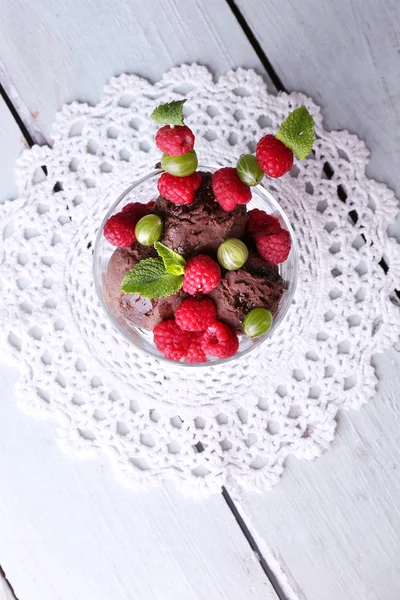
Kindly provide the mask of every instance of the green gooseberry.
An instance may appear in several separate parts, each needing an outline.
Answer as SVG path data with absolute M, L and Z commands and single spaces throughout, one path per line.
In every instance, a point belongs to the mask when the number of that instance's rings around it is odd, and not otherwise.
M 229 238 L 218 247 L 217 256 L 218 261 L 222 267 L 228 270 L 238 270 L 243 266 L 248 258 L 249 253 L 245 244 L 240 240 L 236 238 Z
M 243 327 L 245 332 L 249 337 L 254 338 L 262 336 L 266 334 L 270 329 L 272 325 L 273 319 L 272 315 L 270 311 L 264 308 L 256 308 L 248 312 L 243 322 Z
M 170 156 L 166 154 L 163 154 L 161 160 L 161 166 L 164 170 L 172 175 L 179 177 L 184 177 L 190 175 L 196 171 L 198 165 L 198 161 L 196 153 L 194 150 L 191 150 L 185 154 L 177 156 Z
M 263 178 L 264 173 L 259 165 L 255 156 L 251 154 L 242 154 L 238 160 L 236 166 L 236 170 L 238 175 L 242 182 L 249 186 L 254 186 L 259 184 Z
M 136 240 L 141 244 L 145 246 L 150 246 L 159 240 L 162 234 L 163 230 L 163 223 L 160 217 L 154 214 L 150 214 L 143 217 L 138 221 L 135 228 L 135 232 Z

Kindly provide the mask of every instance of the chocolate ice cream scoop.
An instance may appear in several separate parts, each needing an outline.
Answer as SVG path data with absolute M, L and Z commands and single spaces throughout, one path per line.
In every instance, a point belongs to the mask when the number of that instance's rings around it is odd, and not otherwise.
M 269 263 L 260 256 L 256 250 L 250 248 L 248 258 L 245 264 L 245 270 L 255 274 L 262 275 L 268 278 L 273 282 L 279 282 L 282 284 L 283 282 L 278 270 L 277 266 Z
M 174 318 L 176 310 L 187 296 L 182 290 L 178 293 L 168 297 L 156 299 L 149 299 L 142 297 L 138 294 L 128 294 L 122 293 L 120 297 L 119 303 L 122 314 L 128 319 L 134 322 L 135 325 L 144 329 L 153 330 L 160 322 Z
M 217 319 L 227 324 L 239 333 L 243 333 L 243 321 L 247 313 L 257 307 L 269 309 L 274 316 L 277 312 L 280 300 L 283 294 L 284 285 L 276 267 L 267 263 L 260 258 L 263 264 L 259 263 L 257 265 L 259 272 L 251 272 L 244 269 L 226 272 L 219 285 L 209 293 L 217 308 Z M 264 269 L 264 274 L 260 272 Z
M 182 291 L 172 296 L 158 299 L 150 299 L 142 297 L 138 293 L 133 294 L 121 293 L 121 284 L 124 277 L 141 259 L 153 256 L 146 247 L 135 244 L 132 248 L 117 248 L 112 255 L 109 262 L 105 282 L 105 298 L 110 310 L 121 313 L 139 327 L 146 329 L 151 330 L 161 321 L 173 318 L 176 310 L 181 303 L 183 299 L 187 297 Z M 155 255 L 154 248 L 151 249 Z
M 237 206 L 233 211 L 225 212 L 216 201 L 212 189 L 210 173 L 201 173 L 202 182 L 195 199 L 190 205 L 177 205 L 160 196 L 156 202 L 154 212 L 163 219 L 164 231 L 161 241 L 167 246 L 187 258 L 200 253 L 215 255 L 219 245 L 231 237 L 244 239 L 249 249 L 249 255 L 244 267 L 236 271 L 226 271 L 218 286 L 209 294 L 216 306 L 218 319 L 226 323 L 238 332 L 243 333 L 242 323 L 247 313 L 254 308 L 262 307 L 270 310 L 272 314 L 276 314 L 284 289 L 284 284 L 277 267 L 268 263 L 257 253 L 252 239 L 245 235 L 247 216 L 246 206 Z M 158 256 L 153 246 L 143 246 L 136 242 L 129 248 L 119 248 L 115 250 L 109 262 L 105 285 L 107 299 L 111 309 L 118 312 L 137 326 L 146 329 L 151 330 L 162 321 L 174 318 L 176 310 L 187 295 L 182 291 L 166 298 L 152 299 L 141 297 L 138 293 L 128 294 L 120 292 L 121 284 L 126 273 L 142 260 Z
M 113 311 L 118 310 L 119 306 L 121 284 L 125 275 L 137 264 L 138 260 L 130 253 L 129 249 L 123 248 L 117 248 L 113 253 L 109 261 L 105 278 L 105 292 L 104 296 L 109 308 Z
M 202 182 L 196 194 L 196 198 L 190 205 L 177 205 L 160 196 L 156 202 L 154 212 L 162 218 L 164 223 L 164 233 L 161 239 L 162 243 L 186 257 L 201 253 L 212 254 L 216 253 L 218 246 L 228 238 L 241 238 L 244 234 L 247 217 L 246 207 L 242 205 L 229 212 L 224 211 L 216 201 L 211 184 L 211 174 L 202 172 Z
M 126 249 L 134 259 L 138 262 L 145 259 L 150 258 L 157 257 L 158 255 L 153 246 L 146 246 L 142 245 L 137 242 L 135 242 L 132 246 Z

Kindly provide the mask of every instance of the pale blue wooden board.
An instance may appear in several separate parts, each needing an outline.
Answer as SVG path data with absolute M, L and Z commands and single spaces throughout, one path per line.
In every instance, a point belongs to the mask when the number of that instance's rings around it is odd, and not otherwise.
M 399 355 L 393 352 L 379 358 L 377 372 L 381 378 L 379 392 L 373 402 L 356 413 L 340 415 L 336 441 L 325 456 L 311 464 L 290 461 L 282 483 L 270 493 L 258 497 L 247 495 L 243 502 L 243 514 L 266 545 L 266 554 L 277 558 L 293 590 L 302 598 L 309 600 L 378 600 L 399 598 L 398 567 L 400 563 L 400 449 L 397 441 L 400 422 L 400 402 Z M 400 195 L 400 142 L 400 3 L 394 0 L 380 2 L 375 0 L 322 2 L 315 0 L 270 0 L 264 3 L 253 0 L 236 1 L 286 89 L 302 91 L 311 96 L 320 104 L 327 128 L 349 130 L 365 140 L 372 153 L 368 174 L 388 184 Z
M 334 447 L 326 456 L 313 464 L 290 463 L 283 481 L 272 493 L 259 496 L 245 495 L 243 512 L 282 583 L 287 576 L 289 586 L 299 598 L 309 600 L 390 600 L 397 598 L 398 586 L 390 571 L 400 560 L 396 526 L 399 492 L 395 466 L 399 459 L 396 438 L 399 420 L 398 397 L 391 386 L 400 365 L 383 362 L 384 380 L 382 400 L 342 420 Z M 103 86 L 112 75 L 128 70 L 157 80 L 165 70 L 178 63 L 195 61 L 209 65 L 217 75 L 237 66 L 253 67 L 262 72 L 261 64 L 223 0 L 175 0 L 148 2 L 120 0 L 113 4 L 86 0 L 78 6 L 52 0 L 29 3 L 19 0 L 11 4 L 4 2 L 0 32 L 1 78 L 32 134 L 39 140 L 48 137 L 55 112 L 64 102 L 76 99 L 97 102 Z M 398 159 L 399 86 L 396 30 L 399 6 L 392 0 L 385 1 L 319 3 L 309 0 L 261 3 L 255 0 L 242 0 L 238 2 L 287 88 L 305 91 L 321 103 L 328 128 L 346 127 L 364 137 L 373 151 L 370 173 L 396 186 Z M 8 516 L 3 548 L 11 574 L 21 586 L 21 597 L 43 599 L 50 596 L 43 568 L 46 562 L 44 552 L 37 561 L 29 552 L 39 544 L 42 526 L 38 495 L 31 508 L 22 495 L 24 470 L 10 488 L 7 503 L 31 523 L 31 546 L 23 546 L 24 574 L 20 568 L 18 543 L 25 537 L 23 524 L 15 529 Z M 53 424 L 21 424 L 17 408 L 12 409 L 8 422 L 30 433 L 30 449 L 42 438 L 49 455 L 43 482 L 48 492 L 49 518 L 64 510 L 54 473 L 69 481 L 71 468 L 78 469 L 81 487 L 99 478 L 98 472 L 85 464 L 74 466 L 60 455 L 50 431 Z M 194 534 L 189 516 L 206 530 L 219 523 L 228 528 L 222 547 L 233 568 L 222 562 L 223 577 L 235 579 L 240 570 L 230 553 L 244 539 L 236 536 L 223 508 L 201 503 L 199 510 L 170 499 L 172 510 L 179 506 L 184 522 L 178 544 L 188 543 Z M 221 555 L 211 555 L 206 536 L 197 551 L 204 551 L 210 567 L 196 574 L 195 554 L 189 552 L 185 569 L 186 587 L 168 587 L 168 593 L 181 597 L 218 598 L 211 587 L 202 586 L 202 578 L 213 577 Z M 156 507 L 164 514 L 152 521 L 156 529 L 161 527 L 163 544 L 176 543 L 167 522 L 165 499 L 157 495 L 140 509 L 155 515 Z M 250 582 L 259 573 L 251 569 L 238 588 L 225 581 L 221 588 L 232 597 L 257 597 L 266 579 L 257 579 L 253 596 Z M 115 573 L 123 577 L 130 568 L 120 559 L 111 575 L 78 561 L 80 577 L 95 578 L 99 572 L 105 586 L 110 584 Z M 133 571 L 134 588 L 161 598 L 159 582 L 154 574 L 146 580 L 147 567 L 139 576 Z M 107 481 L 118 513 L 124 514 L 126 502 L 109 472 Z M 74 539 L 61 555 L 71 570 L 71 586 L 79 539 Z M 48 528 L 46 536 L 49 553 L 59 562 L 61 551 Z M 93 536 L 93 558 L 113 555 L 111 542 L 110 554 L 101 554 L 101 538 Z M 167 570 L 176 575 L 176 557 L 169 555 Z M 83 517 L 93 499 L 80 496 Z M 98 502 L 107 513 L 107 497 L 101 492 Z M 15 470 L 24 457 L 16 454 L 15 460 L 8 457 Z M 132 514 L 139 502 L 131 495 L 129 500 Z M 153 531 L 150 518 L 145 523 L 150 537 Z M 190 587 L 188 574 L 193 570 L 195 583 Z M 38 427 L 44 427 L 47 433 L 38 435 Z M 96 528 L 89 526 L 88 540 Z M 68 584 L 59 593 L 69 593 Z M 27 577 L 26 565 L 32 568 Z M 51 585 L 57 584 L 57 573 Z
M 289 588 L 302 600 L 396 600 L 399 596 L 400 532 L 400 448 L 398 443 L 400 423 L 400 356 L 393 352 L 376 360 L 380 383 L 376 399 L 356 412 L 339 413 L 337 436 L 326 454 L 314 462 L 289 460 L 282 481 L 270 492 L 259 496 L 247 494 L 241 501 L 243 517 L 255 532 L 267 559 L 272 556 L 282 569 L 281 581 L 287 580 Z
M 2 98 L 0 97 L 0 156 L 0 203 L 17 196 L 18 190 L 15 173 L 15 162 L 22 150 L 28 146 L 19 128 Z
M 105 458 L 74 460 L 63 454 L 55 439 L 56 422 L 35 420 L 18 410 L 13 390 L 18 371 L 2 368 L 0 372 L 1 391 L 0 448 L 0 562 L 19 600 L 241 600 L 278 600 L 221 494 L 202 502 L 186 498 L 172 489 L 160 487 L 148 492 L 134 493 L 115 479 L 115 473 Z
M 157 81 L 165 71 L 176 65 L 195 62 L 208 65 L 217 76 L 236 66 L 252 67 L 262 71 L 261 64 L 224 0 L 153 0 L 146 2 L 142 0 L 119 0 L 113 3 L 106 0 L 86 0 L 77 3 L 55 0 L 14 0 L 11 4 L 2 0 L 2 17 L 0 21 L 0 77 L 35 140 L 49 139 L 51 127 L 56 112 L 64 103 L 78 100 L 96 103 L 100 99 L 103 86 L 114 76 L 124 72 L 134 73 Z
M 164 600 L 240 600 L 250 594 L 255 599 L 276 600 L 276 595 L 221 495 L 203 502 L 183 498 L 172 490 L 157 489 L 150 493 L 135 495 L 123 488 L 108 465 L 100 460 L 76 462 L 63 455 L 55 440 L 56 423 L 34 422 L 17 409 L 12 389 L 16 374 L 3 366 L 0 371 L 2 412 L 0 422 L 0 561 L 19 598 L 33 600 L 69 600 L 73 598 L 134 598 Z M 259 66 L 245 37 L 237 35 L 237 44 L 230 50 L 230 33 L 239 29 L 224 2 L 203 7 L 197 2 L 189 0 L 181 10 L 174 1 L 143 4 L 139 2 L 86 2 L 79 6 L 56 2 L 3 4 L 0 28 L 1 80 L 35 140 L 40 142 L 49 135 L 55 112 L 63 103 L 76 99 L 96 102 L 110 77 L 124 71 L 130 71 L 156 79 L 167 69 L 181 62 L 207 62 L 220 74 L 247 57 L 247 66 Z M 3 199 L 16 194 L 13 166 L 22 145 L 19 129 L 0 103 L 0 122 L 5 135 L 0 137 L 0 173 L 3 177 Z M 220 36 L 218 29 L 226 26 L 225 35 Z
M 400 13 L 400 2 L 396 0 L 332 0 L 328 1 L 312 0 L 270 0 L 263 2 L 256 0 L 236 0 L 238 5 L 284 85 L 289 90 L 301 91 L 313 97 L 321 106 L 326 125 L 330 129 L 347 129 L 364 139 L 371 151 L 369 174 L 388 184 L 400 195 Z

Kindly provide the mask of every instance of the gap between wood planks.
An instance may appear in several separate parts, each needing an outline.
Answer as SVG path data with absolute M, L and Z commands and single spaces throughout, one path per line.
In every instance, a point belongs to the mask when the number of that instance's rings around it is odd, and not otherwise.
M 287 92 L 279 76 L 273 67 L 252 30 L 242 13 L 236 4 L 234 0 L 225 0 L 235 17 L 256 54 L 277 90 Z
M 13 117 L 20 129 L 27 143 L 31 148 L 37 142 L 33 139 L 23 121 L 14 106 L 1 83 L 0 84 L 0 95 L 4 101 L 6 105 Z
M 10 592 L 9 595 L 7 591 L 6 596 L 6 598 L 10 597 L 10 599 L 12 598 L 16 600 L 18 600 L 15 594 L 14 590 L 9 581 L 4 571 L 0 565 L 0 578 L 2 578 L 7 586 L 8 586 Z M 1 581 L 0 583 L 0 588 L 1 586 Z M 1 588 L 0 590 L 0 595 L 1 593 Z
M 277 578 L 262 554 L 253 536 L 244 521 L 232 499 L 225 487 L 222 487 L 222 493 L 223 497 L 228 507 L 231 511 L 247 541 L 255 555 L 260 565 L 273 588 L 279 600 L 288 600 L 280 585 Z
M 278 580 L 273 571 L 262 554 L 253 536 L 242 517 L 233 500 L 225 487 L 222 487 L 222 494 L 227 506 L 231 512 L 246 539 L 258 562 L 273 588 L 279 600 L 288 600 Z M 259 59 L 270 78 L 277 91 L 286 91 L 286 90 L 280 78 L 272 66 L 256 37 L 247 22 L 234 0 L 225 0 Z M 0 82 L 0 94 L 20 129 L 29 146 L 32 147 L 36 142 L 22 119 L 4 88 Z M 0 577 L 2 576 L 9 587 L 13 598 L 17 599 L 16 595 L 1 566 L 0 567 Z M 198 451 L 202 451 L 201 444 L 198 444 Z
M 253 536 L 242 517 L 235 504 L 225 487 L 222 487 L 222 493 L 223 497 L 232 513 L 265 574 L 270 582 L 279 600 L 288 600 L 275 574 L 260 550 Z M 264 51 L 244 16 L 236 4 L 234 0 L 225 0 L 236 19 L 244 34 L 253 48 L 268 75 L 277 91 L 287 91 Z

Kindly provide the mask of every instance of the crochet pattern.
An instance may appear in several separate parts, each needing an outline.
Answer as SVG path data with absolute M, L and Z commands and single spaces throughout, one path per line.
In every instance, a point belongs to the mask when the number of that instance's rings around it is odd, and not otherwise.
M 155 85 L 130 74 L 113 79 L 105 89 L 102 101 L 96 106 L 76 103 L 64 107 L 54 123 L 52 148 L 36 146 L 22 154 L 18 168 L 21 197 L 0 207 L 1 234 L 0 311 L 2 356 L 14 358 L 21 372 L 17 392 L 20 405 L 34 416 L 58 418 L 60 443 L 71 456 L 107 453 L 119 475 L 135 489 L 172 477 L 186 494 L 205 495 L 218 492 L 224 483 L 234 483 L 242 488 L 264 490 L 278 481 L 287 455 L 311 459 L 321 454 L 333 439 L 338 409 L 358 408 L 374 395 L 377 382 L 371 363 L 372 354 L 392 347 L 399 339 L 399 303 L 395 290 L 400 280 L 400 246 L 386 231 L 399 210 L 392 191 L 365 176 L 368 153 L 363 142 L 347 132 L 326 132 L 318 106 L 300 93 L 269 95 L 264 81 L 251 70 L 232 71 L 215 83 L 206 67 L 184 65 L 169 72 Z M 97 301 L 92 276 L 92 253 L 96 232 L 109 206 L 127 186 L 152 170 L 160 155 L 154 143 L 156 128 L 149 115 L 158 103 L 187 96 L 184 114 L 195 135 L 200 164 L 232 166 L 242 152 L 254 152 L 256 141 L 267 133 L 274 133 L 291 110 L 305 104 L 315 119 L 317 137 L 313 154 L 281 179 L 263 182 L 280 203 L 293 225 L 300 247 L 299 284 L 286 320 L 271 338 L 247 356 L 224 366 L 195 369 L 162 363 L 143 354 L 116 333 Z

